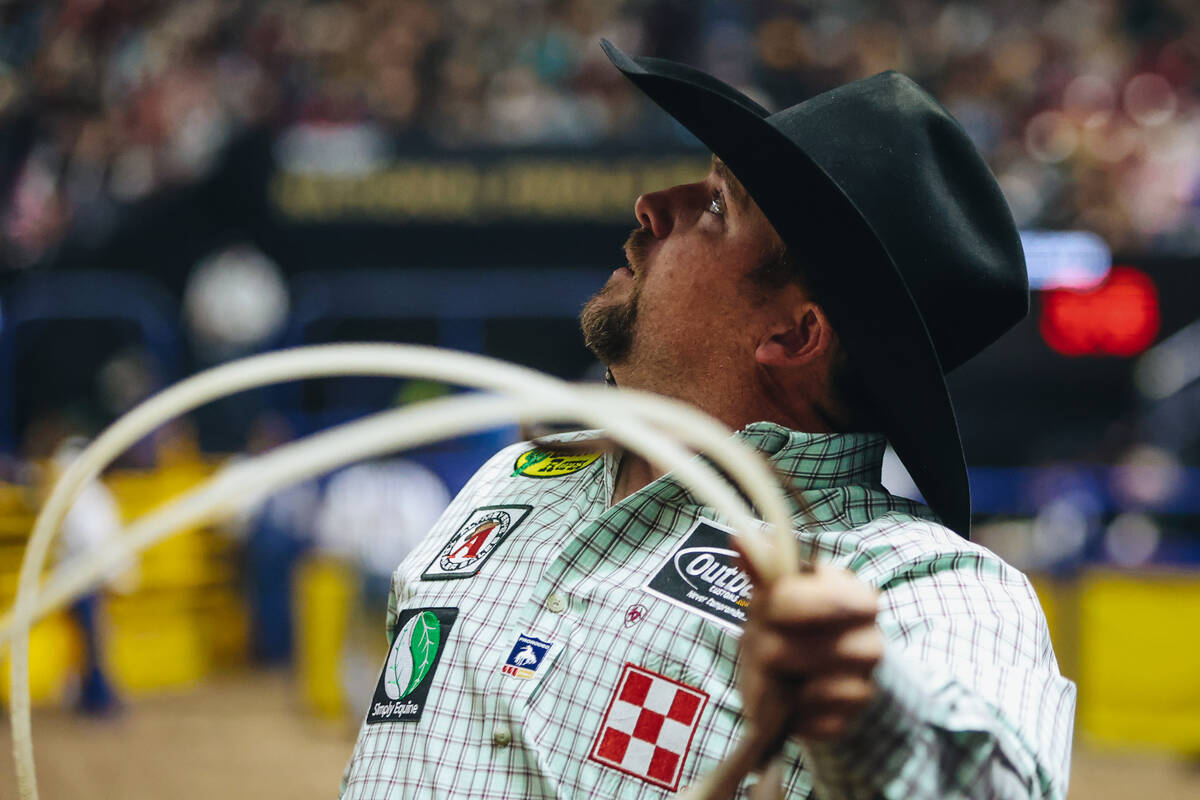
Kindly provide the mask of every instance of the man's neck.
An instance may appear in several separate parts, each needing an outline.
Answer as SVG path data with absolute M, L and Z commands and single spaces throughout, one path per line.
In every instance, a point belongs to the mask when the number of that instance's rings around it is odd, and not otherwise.
M 663 474 L 642 457 L 629 451 L 625 451 L 622 455 L 615 482 L 611 505 L 614 505 L 654 481 Z

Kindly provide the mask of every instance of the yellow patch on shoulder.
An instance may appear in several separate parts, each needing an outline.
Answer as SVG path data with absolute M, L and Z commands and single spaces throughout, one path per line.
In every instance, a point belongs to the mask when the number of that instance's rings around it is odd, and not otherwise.
M 575 473 L 589 466 L 601 457 L 602 453 L 563 453 L 543 448 L 535 448 L 520 455 L 514 465 L 513 477 L 520 476 L 534 478 L 555 478 Z

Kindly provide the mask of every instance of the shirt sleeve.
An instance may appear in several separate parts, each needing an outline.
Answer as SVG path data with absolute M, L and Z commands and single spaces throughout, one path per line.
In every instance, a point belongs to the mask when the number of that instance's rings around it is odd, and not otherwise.
M 883 584 L 878 622 L 887 642 L 884 656 L 876 672 L 878 695 L 842 738 L 833 743 L 805 743 L 808 762 L 821 798 L 1064 798 L 1067 791 L 1076 686 L 1060 674 L 1039 603 L 1025 576 L 985 550 L 916 561 L 892 572 Z

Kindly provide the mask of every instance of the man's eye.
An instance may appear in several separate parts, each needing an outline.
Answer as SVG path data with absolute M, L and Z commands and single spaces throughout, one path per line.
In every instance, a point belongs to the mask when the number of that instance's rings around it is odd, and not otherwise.
M 722 192 L 718 189 L 714 189 L 712 193 L 712 198 L 707 212 L 722 216 L 725 212 L 725 199 Z

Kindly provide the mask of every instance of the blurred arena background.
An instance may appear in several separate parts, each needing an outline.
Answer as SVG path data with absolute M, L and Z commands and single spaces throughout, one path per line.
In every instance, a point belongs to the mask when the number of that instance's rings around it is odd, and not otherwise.
M 1024 235 L 1035 292 L 1030 318 L 951 379 L 972 472 L 977 538 L 1034 576 L 1064 672 L 1080 684 L 1072 797 L 1200 797 L 1200 309 L 1200 9 L 1191 0 L 1014 0 L 997 4 L 815 0 L 5 0 L 0 8 L 0 596 L 10 604 L 22 549 L 44 491 L 81 443 L 159 387 L 237 356 L 303 344 L 363 340 L 428 343 L 485 353 L 577 380 L 599 376 L 575 329 L 577 308 L 618 264 L 638 192 L 693 179 L 706 169 L 707 153 L 633 94 L 596 45 L 602 35 L 630 52 L 679 59 L 707 69 L 775 108 L 888 67 L 908 72 L 947 104 L 992 163 Z M 386 649 L 383 616 L 389 571 L 480 461 L 517 433 L 504 430 L 341 471 L 283 493 L 221 528 L 184 531 L 112 577 L 103 592 L 40 623 L 32 639 L 35 739 L 46 797 L 332 797 Z M 78 558 L 129 520 L 237 458 L 362 414 L 447 391 L 417 382 L 341 378 L 243 393 L 163 428 L 131 450 L 74 509 L 58 559 Z M 9 756 L 0 759 L 0 786 L 13 787 Z M 899 468 L 888 485 L 904 494 Z

